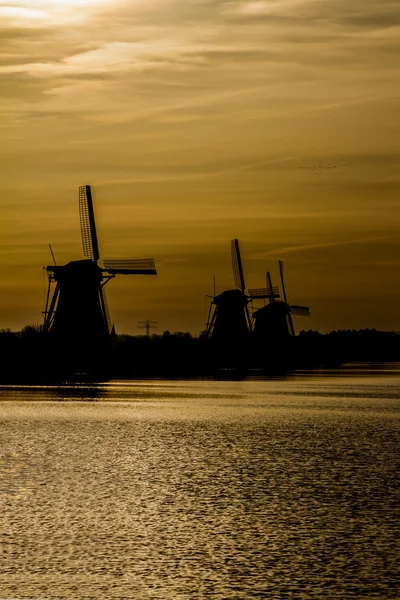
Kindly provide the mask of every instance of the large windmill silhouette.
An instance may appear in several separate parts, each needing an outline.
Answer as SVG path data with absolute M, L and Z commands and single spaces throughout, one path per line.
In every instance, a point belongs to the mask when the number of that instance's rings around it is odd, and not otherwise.
M 55 264 L 45 267 L 49 280 L 44 320 L 44 331 L 63 341 L 74 340 L 77 345 L 81 342 L 94 346 L 108 339 L 113 330 L 113 327 L 108 308 L 104 286 L 117 275 L 157 275 L 154 259 L 105 260 L 100 262 L 99 250 L 91 191 L 89 184 L 79 188 L 79 210 L 83 249 L 85 259 L 73 261 L 61 266 Z

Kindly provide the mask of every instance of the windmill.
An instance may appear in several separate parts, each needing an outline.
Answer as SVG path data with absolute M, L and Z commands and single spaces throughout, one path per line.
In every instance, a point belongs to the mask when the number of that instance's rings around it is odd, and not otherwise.
M 254 325 L 254 333 L 256 337 L 265 337 L 282 340 L 290 336 L 295 336 L 295 332 L 292 317 L 292 315 L 301 316 L 309 316 L 310 312 L 308 307 L 288 304 L 283 273 L 283 261 L 279 261 L 279 266 L 283 300 L 276 300 L 281 296 L 271 293 L 268 304 L 253 313 Z M 268 271 L 267 276 L 267 290 L 272 291 L 276 289 L 272 285 L 270 273 Z
M 73 261 L 61 266 L 53 265 L 45 267 L 49 281 L 44 319 L 44 331 L 63 341 L 78 341 L 93 347 L 106 341 L 114 330 L 110 316 L 104 286 L 118 275 L 157 275 L 154 259 L 100 260 L 92 198 L 90 185 L 79 187 L 79 210 L 84 259 Z
M 233 273 L 236 289 L 227 290 L 217 295 L 212 296 L 206 329 L 206 336 L 210 338 L 217 338 L 226 341 L 242 340 L 248 336 L 252 330 L 252 320 L 249 311 L 249 302 L 254 298 L 269 298 L 278 293 L 277 288 L 271 289 L 263 288 L 252 290 L 251 289 L 247 295 L 239 244 L 238 239 L 231 240 L 231 252 Z

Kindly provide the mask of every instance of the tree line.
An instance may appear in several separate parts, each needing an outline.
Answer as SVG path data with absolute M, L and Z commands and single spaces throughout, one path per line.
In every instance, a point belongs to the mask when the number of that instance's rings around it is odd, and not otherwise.
M 341 367 L 344 363 L 361 362 L 377 363 L 400 361 L 400 333 L 371 329 L 333 331 L 324 335 L 315 330 L 303 331 L 297 336 L 279 340 L 255 340 L 251 338 L 236 344 L 206 338 L 204 333 L 194 336 L 187 332 L 168 332 L 150 335 L 112 335 L 105 345 L 78 339 L 68 345 L 43 334 L 41 325 L 28 325 L 20 331 L 0 330 L 0 353 L 1 357 L 0 382 L 28 382 L 58 380 L 85 376 L 103 379 L 119 377 L 187 377 L 207 375 L 220 375 L 227 371 L 245 373 L 249 370 L 256 370 L 268 374 L 297 369 Z

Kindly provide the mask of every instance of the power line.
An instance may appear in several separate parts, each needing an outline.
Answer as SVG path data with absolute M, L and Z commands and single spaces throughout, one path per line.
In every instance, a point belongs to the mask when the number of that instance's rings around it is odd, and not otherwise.
M 150 336 L 150 329 L 154 329 L 158 327 L 157 326 L 156 324 L 159 322 L 148 320 L 144 320 L 146 321 L 138 321 L 138 328 L 141 329 L 146 329 L 146 335 L 149 336 Z

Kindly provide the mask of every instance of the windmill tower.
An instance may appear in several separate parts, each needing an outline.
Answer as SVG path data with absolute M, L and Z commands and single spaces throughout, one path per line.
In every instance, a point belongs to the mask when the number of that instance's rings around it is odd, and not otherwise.
M 292 318 L 292 315 L 303 316 L 309 316 L 310 312 L 308 307 L 288 304 L 283 273 L 283 262 L 279 260 L 279 266 L 283 300 L 277 300 L 280 296 L 273 291 L 279 289 L 273 287 L 269 271 L 267 274 L 267 289 L 273 292 L 269 298 L 269 303 L 253 313 L 254 325 L 254 335 L 260 339 L 262 338 L 282 341 L 290 336 L 295 336 L 295 331 Z
M 48 274 L 48 288 L 44 320 L 44 331 L 60 341 L 99 350 L 106 344 L 113 330 L 104 287 L 109 281 L 118 275 L 157 275 L 154 259 L 106 260 L 101 262 L 99 251 L 91 191 L 90 186 L 86 185 L 79 188 L 79 210 L 83 249 L 85 259 L 73 261 L 61 266 L 53 265 L 45 267 Z
M 251 321 L 248 306 L 250 300 L 248 296 L 245 292 L 246 289 L 238 239 L 231 240 L 231 253 L 234 278 L 236 289 L 227 290 L 213 297 L 210 306 L 206 334 L 207 338 L 217 339 L 227 342 L 241 341 L 249 336 L 251 329 Z

